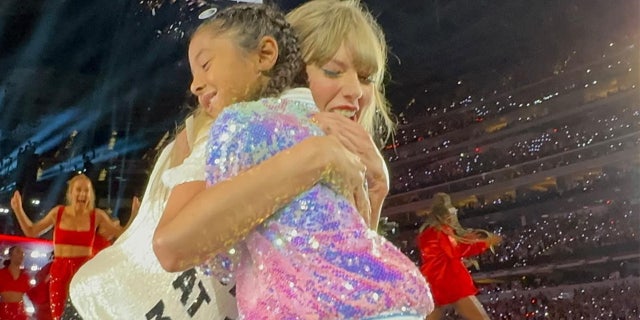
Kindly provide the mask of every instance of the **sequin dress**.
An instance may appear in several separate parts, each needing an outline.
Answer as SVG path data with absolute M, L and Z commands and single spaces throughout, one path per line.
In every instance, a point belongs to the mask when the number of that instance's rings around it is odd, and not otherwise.
M 75 310 L 69 311 L 65 310 L 65 319 L 105 320 L 110 319 L 235 319 L 237 315 L 234 297 L 228 293 L 230 288 L 225 288 L 214 279 L 202 275 L 192 270 L 180 273 L 170 273 L 163 270 L 152 249 L 152 240 L 153 234 L 162 214 L 171 189 L 175 185 L 190 181 L 202 181 L 204 177 L 204 161 L 207 138 L 206 131 L 199 136 L 193 135 L 191 154 L 182 164 L 173 168 L 169 168 L 171 144 L 164 149 L 156 162 L 140 206 L 139 212 L 132 224 L 117 240 L 113 245 L 101 251 L 78 271 L 71 282 L 69 295 Z M 190 134 L 191 122 L 187 120 L 187 129 Z
M 422 319 L 434 307 L 427 284 L 416 266 L 387 240 L 368 228 L 364 220 L 349 202 L 325 184 L 318 184 L 304 192 L 253 231 L 242 241 L 229 250 L 229 254 L 219 255 L 205 263 L 204 270 L 224 279 L 235 277 L 240 319 L 378 319 L 400 317 L 404 319 Z M 206 171 L 209 186 L 230 178 L 310 136 L 323 135 L 322 131 L 309 120 L 311 115 L 319 111 L 314 104 L 300 100 L 272 98 L 231 106 L 224 110 L 211 128 Z

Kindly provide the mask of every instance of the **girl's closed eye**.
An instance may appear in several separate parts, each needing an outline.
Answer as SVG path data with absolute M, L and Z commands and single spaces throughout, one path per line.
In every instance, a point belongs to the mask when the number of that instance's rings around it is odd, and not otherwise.
M 212 60 L 208 60 L 202 65 L 202 69 L 205 71 L 208 71 L 210 66 L 210 61 Z

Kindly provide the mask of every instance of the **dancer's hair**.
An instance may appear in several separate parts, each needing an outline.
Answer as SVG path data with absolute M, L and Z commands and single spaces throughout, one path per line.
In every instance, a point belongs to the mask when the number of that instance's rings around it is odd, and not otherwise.
M 494 234 L 486 230 L 482 229 L 463 228 L 460 224 L 457 217 L 453 212 L 457 209 L 452 205 L 450 196 L 445 193 L 436 193 L 433 198 L 432 206 L 427 215 L 426 221 L 421 228 L 422 230 L 428 227 L 432 227 L 441 230 L 443 226 L 448 226 L 453 230 L 453 234 L 450 235 L 459 242 L 464 243 L 473 243 L 481 241 Z

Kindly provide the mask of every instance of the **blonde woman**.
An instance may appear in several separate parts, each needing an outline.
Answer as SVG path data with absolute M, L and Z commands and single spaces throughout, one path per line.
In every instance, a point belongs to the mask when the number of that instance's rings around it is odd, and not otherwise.
M 54 260 L 51 269 L 50 296 L 52 317 L 57 320 L 61 317 L 67 297 L 69 284 L 73 276 L 81 266 L 91 258 L 92 248 L 97 228 L 102 228 L 111 235 L 120 235 L 125 229 L 114 225 L 104 210 L 95 208 L 95 195 L 92 183 L 87 176 L 81 174 L 75 176 L 68 181 L 68 187 L 66 193 L 67 205 L 59 205 L 50 210 L 46 216 L 35 223 L 31 221 L 25 212 L 22 205 L 22 196 L 17 190 L 11 200 L 11 206 L 16 216 L 20 226 L 25 235 L 31 237 L 37 237 L 53 227 Z
M 151 242 L 153 233 L 160 219 L 171 190 L 171 185 L 166 185 L 162 176 L 167 175 L 172 183 L 200 180 L 204 178 L 204 169 L 201 164 L 206 142 L 206 134 L 213 118 L 199 108 L 185 120 L 184 127 L 168 145 L 162 150 L 155 163 L 135 219 L 127 230 L 110 246 L 101 251 L 78 271 L 71 282 L 69 299 L 63 319 L 128 319 L 161 318 L 168 317 L 172 319 L 213 319 L 236 318 L 235 299 L 228 292 L 230 288 L 225 288 L 216 281 L 196 273 L 193 269 L 178 273 L 169 273 L 162 269 L 152 251 Z

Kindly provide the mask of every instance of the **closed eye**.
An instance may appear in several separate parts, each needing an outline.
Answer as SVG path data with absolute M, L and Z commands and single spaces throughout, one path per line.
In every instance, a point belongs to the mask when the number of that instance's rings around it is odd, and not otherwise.
M 341 72 L 339 71 L 335 71 L 323 68 L 322 69 L 325 75 L 331 78 L 336 78 L 340 76 Z
M 202 65 L 202 69 L 206 71 L 208 71 L 208 70 L 210 66 L 210 61 L 212 60 L 208 60 Z
M 373 75 L 370 75 L 366 76 L 359 76 L 361 83 L 366 84 L 371 84 L 375 82 L 374 76 Z

